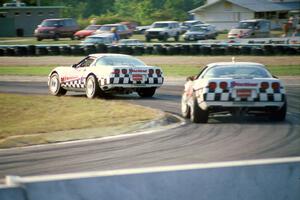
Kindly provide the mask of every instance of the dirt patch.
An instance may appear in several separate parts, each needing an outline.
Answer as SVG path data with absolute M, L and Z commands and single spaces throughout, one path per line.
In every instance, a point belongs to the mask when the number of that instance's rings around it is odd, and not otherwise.
M 191 65 L 202 66 L 214 62 L 222 62 L 231 61 L 232 56 L 139 56 L 139 58 L 149 65 L 157 65 L 166 64 L 173 65 L 171 64 L 182 65 Z M 84 56 L 45 56 L 41 57 L 0 57 L 0 66 L 8 66 L 12 65 L 17 66 L 36 66 L 51 65 L 55 66 L 60 65 L 70 65 L 76 63 L 81 60 Z M 298 56 L 252 56 L 236 56 L 236 61 L 255 62 L 261 63 L 267 65 L 296 65 L 300 64 L 300 57 Z

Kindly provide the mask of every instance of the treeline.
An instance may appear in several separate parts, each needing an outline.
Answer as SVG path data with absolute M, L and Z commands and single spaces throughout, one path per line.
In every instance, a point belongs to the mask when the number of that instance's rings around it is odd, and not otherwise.
M 142 25 L 146 25 L 150 24 L 154 21 L 163 20 L 175 20 L 180 21 L 187 20 L 189 17 L 187 11 L 191 10 L 202 5 L 206 0 L 62 0 L 23 0 L 27 5 L 34 6 L 39 2 L 41 6 L 64 6 L 66 7 L 63 12 L 63 17 L 72 17 L 78 19 L 79 23 L 88 23 L 90 19 L 96 17 L 98 21 L 98 23 L 103 24 L 103 22 L 109 23 L 113 23 L 117 21 L 135 21 Z M 6 0 L 0 0 L 1 4 L 9 1 Z

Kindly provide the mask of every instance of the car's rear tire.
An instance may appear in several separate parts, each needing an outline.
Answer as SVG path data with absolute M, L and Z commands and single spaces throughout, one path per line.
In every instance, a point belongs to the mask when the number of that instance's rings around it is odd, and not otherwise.
M 40 37 L 35 38 L 38 40 L 36 41 L 42 41 L 42 38 Z
M 143 98 L 151 97 L 155 94 L 156 88 L 141 88 L 137 90 L 138 95 Z
M 151 38 L 150 37 L 146 37 L 146 42 L 151 42 Z
M 188 118 L 189 120 L 190 116 L 190 108 L 188 104 L 187 103 L 187 98 L 185 92 L 182 96 L 181 103 L 181 111 L 182 115 L 184 118 Z
M 100 94 L 101 90 L 99 86 L 99 84 L 96 77 L 94 75 L 90 75 L 90 77 L 89 75 L 86 81 L 86 96 L 91 99 L 98 97 Z
M 287 107 L 287 102 L 285 101 L 284 105 L 278 110 L 271 113 L 269 116 L 272 121 L 284 121 L 286 117 Z
M 180 34 L 178 32 L 174 38 L 174 39 L 177 43 L 179 40 Z
M 54 42 L 55 41 L 58 41 L 60 36 L 59 35 L 57 32 L 53 37 Z
M 192 104 L 190 108 L 190 118 L 193 123 L 207 123 L 208 119 L 208 111 L 206 110 L 201 109 L 198 104 L 197 99 L 194 95 L 193 97 Z
M 67 90 L 66 91 L 63 87 L 62 89 L 59 79 L 59 75 L 57 73 L 53 73 L 50 78 L 49 85 L 49 90 L 51 94 L 57 96 L 61 96 L 66 94 Z

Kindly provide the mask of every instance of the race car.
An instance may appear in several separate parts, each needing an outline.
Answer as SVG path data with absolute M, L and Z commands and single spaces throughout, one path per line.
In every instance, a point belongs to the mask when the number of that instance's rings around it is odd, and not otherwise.
M 222 113 L 236 115 L 252 114 L 259 115 L 265 115 L 269 116 L 271 120 L 281 121 L 285 120 L 287 109 L 287 103 L 285 89 L 283 83 L 276 77 L 271 75 L 264 65 L 258 63 L 244 62 L 236 62 L 226 62 L 212 63 L 208 65 L 195 77 L 188 77 L 185 86 L 181 102 L 181 109 L 183 117 L 188 118 L 195 123 L 207 123 L 209 116 Z
M 91 54 L 78 63 L 68 67 L 57 67 L 51 71 L 48 77 L 48 84 L 50 93 L 56 96 L 60 96 L 66 94 L 67 91 L 85 91 L 87 98 L 94 98 L 98 96 L 104 97 L 110 94 L 127 94 L 135 92 L 141 97 L 152 97 L 155 93 L 156 89 L 162 85 L 164 80 L 163 73 L 160 67 L 152 66 L 148 66 L 138 59 L 128 55 L 116 54 Z

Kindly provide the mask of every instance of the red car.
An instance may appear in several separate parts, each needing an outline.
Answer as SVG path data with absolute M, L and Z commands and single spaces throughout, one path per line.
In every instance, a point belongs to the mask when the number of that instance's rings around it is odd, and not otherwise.
M 86 37 L 91 35 L 102 26 L 100 25 L 90 25 L 85 28 L 85 29 L 77 31 L 74 35 L 75 38 L 79 40 Z

